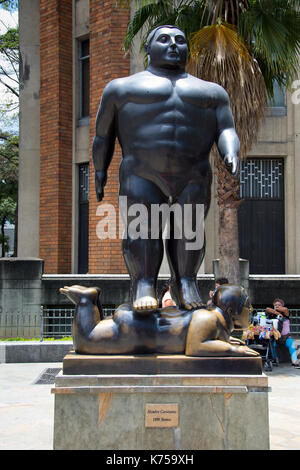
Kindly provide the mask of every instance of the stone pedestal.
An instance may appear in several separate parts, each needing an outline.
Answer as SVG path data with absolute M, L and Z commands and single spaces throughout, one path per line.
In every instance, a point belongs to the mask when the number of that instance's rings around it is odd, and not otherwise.
M 95 374 L 90 367 L 85 375 L 80 363 L 80 373 L 72 373 L 66 366 L 68 359 L 64 363 L 64 369 L 56 378 L 55 386 L 51 392 L 55 394 L 54 449 L 129 450 L 160 450 L 269 449 L 268 386 L 268 378 L 263 374 L 199 374 L 191 373 L 149 374 L 115 373 L 113 366 L 110 373 Z M 160 361 L 160 357 L 152 357 L 153 361 Z M 181 356 L 181 362 L 188 358 Z M 99 356 L 99 364 L 103 362 Z M 90 356 L 84 356 L 87 361 Z M 79 357 L 78 362 L 83 359 Z
M 249 295 L 249 260 L 241 259 L 240 257 L 239 261 L 240 275 L 241 285 L 245 288 Z M 213 270 L 215 278 L 216 280 L 219 276 L 220 278 L 219 263 L 219 259 L 215 259 L 214 261 L 213 259 Z
M 44 262 L 40 259 L 36 258 L 0 258 L 0 337 L 13 337 L 22 336 L 31 338 L 40 335 L 40 319 L 42 299 L 42 278 Z

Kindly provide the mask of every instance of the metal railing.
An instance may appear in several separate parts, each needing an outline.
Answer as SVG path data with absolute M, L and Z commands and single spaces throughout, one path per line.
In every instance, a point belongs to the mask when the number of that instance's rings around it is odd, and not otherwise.
M 300 336 L 300 309 L 289 309 L 290 317 L 290 327 L 292 335 L 299 336 Z
M 41 306 L 41 321 L 40 334 L 41 342 L 45 338 L 53 337 L 54 338 L 70 337 L 72 334 L 72 325 L 75 311 L 75 307 L 65 308 L 58 308 L 46 307 Z M 103 311 L 105 318 L 113 314 L 116 308 L 113 307 L 103 307 Z
M 71 337 L 72 333 L 72 325 L 75 309 L 74 307 L 64 308 L 45 307 L 41 306 L 40 315 L 36 314 L 0 314 L 0 339 L 11 338 L 39 338 L 42 342 L 44 338 L 54 338 Z M 290 326 L 292 335 L 296 337 L 300 337 L 300 309 L 290 309 Z M 115 307 L 103 307 L 104 317 L 112 315 L 115 311 Z M 257 308 L 258 311 L 263 309 Z
M 45 338 L 55 338 L 72 337 L 72 325 L 75 311 L 75 307 L 63 308 L 57 308 L 41 306 L 40 313 L 39 315 L 24 314 L 2 314 L 0 320 L 0 339 L 11 338 L 22 338 L 26 339 L 30 338 L 43 340 Z M 115 307 L 103 307 L 103 312 L 105 317 L 112 315 L 115 311 Z
M 74 316 L 75 308 L 47 308 L 41 307 L 41 313 L 40 332 L 40 336 L 41 342 L 45 338 L 53 337 L 54 338 L 70 337 L 72 334 L 72 325 Z
M 19 313 L 15 314 L 0 314 L 0 339 L 10 338 L 40 338 L 40 330 L 41 320 L 39 314 L 30 314 Z

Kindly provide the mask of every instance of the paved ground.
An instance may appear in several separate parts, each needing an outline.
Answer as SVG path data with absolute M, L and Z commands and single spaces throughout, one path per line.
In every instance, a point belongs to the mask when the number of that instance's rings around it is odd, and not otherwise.
M 61 369 L 61 363 L 22 363 L 12 364 L 0 363 L 0 450 L 46 450 L 52 449 L 54 409 L 54 395 L 49 392 L 53 384 L 39 384 L 35 383 L 46 369 Z M 272 391 L 269 395 L 270 434 L 271 450 L 300 450 L 300 370 L 296 370 L 287 364 L 283 364 L 267 373 Z
M 288 364 L 281 364 L 278 368 L 274 368 L 272 372 L 268 372 L 269 382 L 269 386 L 273 389 L 269 396 L 269 414 L 270 436 L 270 444 L 271 450 L 300 450 L 300 369 L 294 369 Z

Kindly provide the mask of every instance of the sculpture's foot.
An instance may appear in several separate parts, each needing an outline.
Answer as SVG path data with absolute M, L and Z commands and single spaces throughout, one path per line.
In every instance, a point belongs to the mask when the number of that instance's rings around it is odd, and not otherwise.
M 157 300 L 153 297 L 148 296 L 144 296 L 144 297 L 137 299 L 133 302 L 133 309 L 138 312 L 145 312 L 154 311 L 158 308 L 158 304 Z
M 96 303 L 98 297 L 100 293 L 100 289 L 96 287 L 92 287 L 90 288 L 83 286 L 78 285 L 74 285 L 72 286 L 66 286 L 63 288 L 59 289 L 60 293 L 64 294 L 65 295 L 75 304 L 77 304 L 82 298 L 83 297 L 87 298 L 93 302 L 91 303 Z
M 133 296 L 133 310 L 139 313 L 150 313 L 158 309 L 158 302 L 155 293 L 155 289 L 152 285 L 148 283 L 143 280 L 143 281 L 138 282 Z
M 177 283 L 180 302 L 180 306 L 188 310 L 190 310 L 204 306 L 204 304 L 200 297 L 196 283 L 195 279 L 189 278 L 181 278 Z

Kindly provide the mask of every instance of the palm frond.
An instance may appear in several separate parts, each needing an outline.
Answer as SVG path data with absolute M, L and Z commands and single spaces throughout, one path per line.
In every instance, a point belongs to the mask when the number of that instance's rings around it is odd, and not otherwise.
M 291 0 L 274 0 L 271 2 L 268 0 L 249 0 L 249 8 L 241 13 L 238 26 L 239 33 L 245 41 L 249 50 L 257 60 L 264 75 L 268 94 L 272 97 L 273 90 L 272 81 L 275 79 L 281 84 L 288 88 L 294 79 L 299 69 L 300 39 L 300 20 L 299 1 Z
M 174 3 L 170 0 L 137 0 L 136 2 L 140 7 L 135 12 L 128 24 L 127 31 L 124 40 L 124 48 L 126 51 L 130 50 L 134 39 L 137 34 L 143 30 L 144 32 L 141 48 L 142 49 L 146 37 L 153 28 L 161 24 L 166 24 L 167 20 L 173 21 L 174 15 Z
M 220 25 L 206 26 L 190 37 L 190 52 L 191 58 L 188 65 L 189 71 L 202 79 L 220 84 L 228 93 L 235 122 L 236 129 L 241 141 L 241 158 L 245 157 L 257 137 L 260 121 L 264 114 L 265 96 L 265 83 L 257 61 L 251 57 L 244 42 L 238 35 L 237 30 L 233 26 L 221 23 Z
M 242 136 L 245 130 L 245 138 L 241 137 L 241 141 L 245 141 L 244 149 L 248 148 L 258 129 L 258 124 L 263 113 L 266 96 L 273 99 L 273 84 L 275 79 L 280 86 L 289 88 L 299 70 L 300 44 L 300 21 L 299 0 L 177 0 L 135 0 L 136 11 L 129 23 L 124 43 L 125 50 L 129 50 L 136 35 L 142 31 L 143 36 L 141 50 L 149 32 L 155 27 L 165 24 L 174 24 L 184 31 L 190 43 L 192 59 L 189 65 L 189 70 L 204 79 L 218 82 L 228 91 L 237 127 L 241 130 L 238 135 Z M 130 8 L 131 0 L 119 0 L 121 4 Z M 244 125 L 240 116 L 244 116 Z

